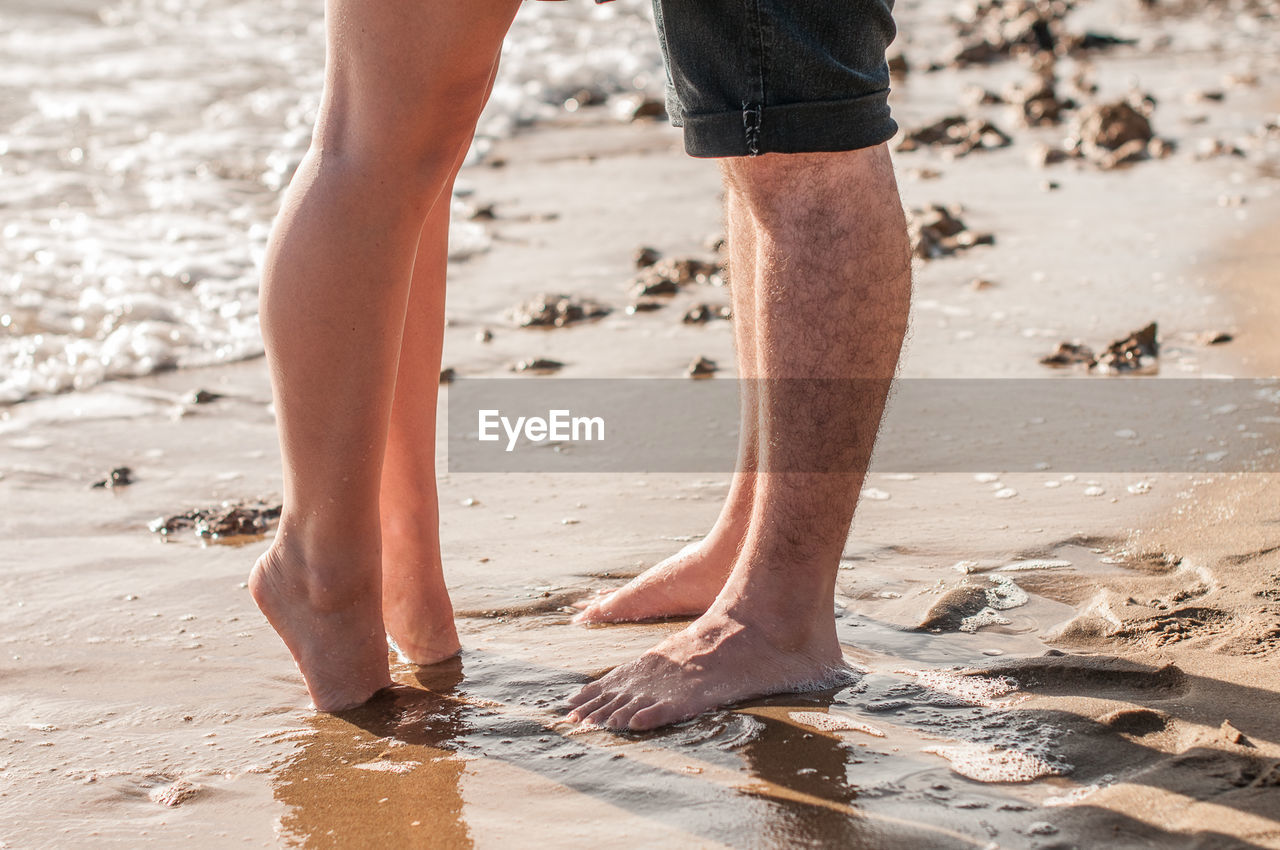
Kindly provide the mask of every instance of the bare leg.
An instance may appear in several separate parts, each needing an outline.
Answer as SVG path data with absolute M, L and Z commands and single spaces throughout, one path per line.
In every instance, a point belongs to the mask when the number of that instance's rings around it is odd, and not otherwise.
M 385 631 L 404 660 L 426 666 L 456 654 L 460 650 L 450 598 L 443 577 L 439 537 L 439 511 L 435 464 L 437 406 L 444 330 L 448 236 L 453 183 L 466 155 L 465 146 L 422 229 L 414 264 L 380 489 L 382 545 L 382 605 Z M 494 65 L 486 91 L 490 91 L 498 66 Z
M 756 241 L 754 221 L 744 198 L 732 185 L 726 185 L 726 215 L 730 260 L 729 269 L 740 392 L 740 437 L 737 466 L 726 501 L 711 531 L 704 538 L 645 571 L 626 585 L 583 604 L 584 609 L 574 620 L 580 623 L 626 622 L 680 616 L 696 616 L 705 612 L 725 584 L 745 538 L 752 510 L 757 464 L 759 422 L 755 314 Z
M 760 460 L 749 532 L 724 589 L 703 616 L 637 659 L 610 672 L 572 698 L 570 718 L 605 724 L 612 728 L 647 729 L 688 718 L 709 709 L 759 695 L 831 685 L 849 676 L 835 633 L 833 598 L 836 572 L 905 331 L 909 304 L 910 266 L 904 219 L 887 151 L 881 146 L 867 150 L 827 154 L 770 155 L 724 161 L 725 177 L 745 198 L 757 228 L 756 327 L 760 388 Z
M 518 0 L 476 0 L 463 5 L 437 0 L 329 0 L 326 10 L 328 44 L 325 92 L 313 145 L 293 180 L 274 230 L 264 270 L 261 319 L 271 372 L 284 458 L 284 511 L 275 543 L 253 568 L 249 582 L 253 597 L 295 657 L 317 709 L 335 710 L 361 703 L 390 682 L 381 601 L 380 481 L 410 282 L 420 234 L 472 132 L 499 48 Z

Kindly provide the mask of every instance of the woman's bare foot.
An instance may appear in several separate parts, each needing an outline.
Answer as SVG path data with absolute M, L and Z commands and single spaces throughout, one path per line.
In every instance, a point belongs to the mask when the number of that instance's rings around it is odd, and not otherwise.
M 301 672 L 315 707 L 323 711 L 337 711 L 363 704 L 378 691 L 390 685 L 387 647 L 376 586 L 363 586 L 349 563 L 335 562 L 332 567 L 305 561 L 280 537 L 254 566 L 248 582 L 252 597 L 275 630 L 280 634 Z
M 786 626 L 805 631 L 787 635 L 752 622 L 726 604 L 718 603 L 702 617 L 641 656 L 588 685 L 569 701 L 569 720 L 590 722 L 616 730 L 646 730 L 688 719 L 708 710 L 768 694 L 819 689 L 849 681 L 854 674 L 844 662 L 832 623 L 824 623 L 820 617 L 791 619 Z
M 455 655 L 460 651 L 451 602 L 443 577 L 435 529 L 419 522 L 401 525 L 383 521 L 382 610 L 386 633 L 401 660 L 422 666 L 433 664 Z

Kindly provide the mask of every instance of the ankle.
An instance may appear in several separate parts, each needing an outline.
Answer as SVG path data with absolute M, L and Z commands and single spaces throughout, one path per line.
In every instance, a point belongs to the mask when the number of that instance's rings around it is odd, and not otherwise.
M 722 592 L 715 607 L 730 618 L 763 635 L 774 646 L 785 651 L 802 651 L 818 645 L 835 645 L 834 591 L 807 586 L 800 580 L 789 584 L 766 582 L 755 583 L 751 580 L 731 581 Z
M 305 598 L 309 606 L 318 612 L 336 612 L 364 604 L 379 604 L 381 594 L 381 574 L 378 550 L 359 549 L 346 544 L 340 548 L 302 539 L 300 535 L 281 534 L 259 562 L 256 578 L 259 584 L 265 584 L 278 591 Z

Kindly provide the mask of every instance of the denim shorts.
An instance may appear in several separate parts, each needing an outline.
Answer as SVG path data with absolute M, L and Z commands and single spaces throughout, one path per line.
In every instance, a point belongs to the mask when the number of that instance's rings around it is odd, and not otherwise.
M 890 80 L 885 51 L 897 32 L 892 16 L 893 0 L 653 0 L 659 37 L 668 72 L 667 108 L 673 124 L 684 128 L 685 150 L 695 157 L 753 156 L 762 154 L 844 151 L 871 147 L 887 141 L 898 131 L 887 102 Z

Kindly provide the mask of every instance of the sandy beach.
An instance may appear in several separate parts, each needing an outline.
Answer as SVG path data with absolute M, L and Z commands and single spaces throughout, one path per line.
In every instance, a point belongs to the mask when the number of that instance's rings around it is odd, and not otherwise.
M 573 626 L 572 603 L 633 576 L 707 532 L 719 509 L 731 472 L 477 473 L 449 468 L 450 433 L 438 435 L 442 547 L 464 652 L 431 668 L 392 662 L 396 687 L 365 707 L 333 716 L 313 712 L 288 653 L 249 599 L 244 579 L 273 532 L 269 509 L 258 534 L 226 505 L 278 506 L 281 473 L 266 365 L 256 358 L 28 395 L 0 411 L 0 846 L 593 847 L 1280 848 L 1280 535 L 1279 384 L 1242 384 L 1249 404 L 1197 408 L 1196 453 L 1150 467 L 964 466 L 988 438 L 957 439 L 952 472 L 873 466 L 842 560 L 835 608 L 842 647 L 863 676 L 840 690 L 766 698 L 647 734 L 615 734 L 568 724 L 561 704 L 580 685 L 650 646 L 679 623 Z M 920 259 L 902 379 L 1167 383 L 1192 404 L 1212 379 L 1280 376 L 1279 35 L 1274 8 L 1254 2 L 1197 9 L 1093 0 L 1065 18 L 1066 32 L 1120 35 L 1137 43 L 1064 51 L 1055 72 L 1063 121 L 1036 126 L 1017 96 L 983 97 L 1038 78 L 1028 57 L 952 63 L 950 4 L 900 4 L 900 47 L 908 65 L 892 96 L 903 140 L 947 115 L 995 125 L 959 140 L 906 144 L 895 160 L 903 195 L 921 230 L 938 204 L 984 239 L 940 241 Z M 710 383 L 734 378 L 731 320 L 683 321 L 691 309 L 729 304 L 723 279 L 685 283 L 651 310 L 629 311 L 641 245 L 668 259 L 718 262 L 719 180 L 713 164 L 684 156 L 677 131 L 656 120 L 623 121 L 609 103 L 552 114 L 487 148 L 463 171 L 455 215 L 484 246 L 451 266 L 441 422 L 454 390 L 474 380 L 681 379 L 698 357 L 719 365 Z M 1148 114 L 1152 135 L 1120 162 L 1067 145 L 1088 105 L 1123 103 Z M 1155 321 L 1160 344 L 1136 375 L 1043 366 L 1061 343 L 1086 343 L 1095 353 Z M 609 314 L 558 328 L 519 327 L 517 308 L 543 292 L 595 300 Z M 1160 446 L 1162 422 L 1142 419 L 1104 433 L 1091 419 L 1085 382 L 1075 429 L 1083 459 L 1098 440 Z M 1036 431 L 993 410 L 962 424 L 997 441 Z M 556 360 L 554 378 L 511 372 L 512 363 Z M 17 312 L 21 287 L 0 288 L 0 314 Z M 203 513 L 160 536 L 155 520 Z M 0 159 L 0 186 L 23 166 Z M 268 184 L 252 202 L 264 209 L 275 196 Z

